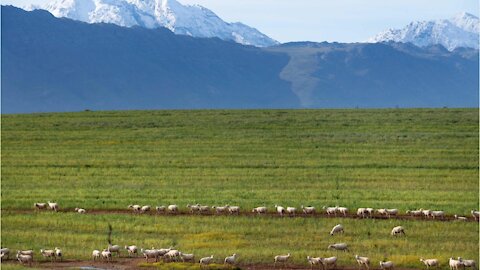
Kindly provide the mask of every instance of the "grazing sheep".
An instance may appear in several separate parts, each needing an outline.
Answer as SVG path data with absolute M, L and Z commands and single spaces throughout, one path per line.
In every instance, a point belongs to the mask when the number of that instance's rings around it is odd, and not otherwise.
M 99 250 L 93 250 L 92 254 L 92 258 L 94 261 L 98 259 L 100 259 L 101 253 Z
M 275 205 L 276 210 L 279 215 L 282 216 L 284 215 L 286 211 L 284 207 L 277 205 Z
M 129 204 L 128 209 L 131 209 L 136 213 L 141 211 L 141 206 L 139 205 L 130 205 Z
M 377 209 L 376 211 L 381 215 L 383 215 L 387 217 L 388 218 L 390 218 L 392 216 L 396 216 L 398 213 L 398 209 L 388 209 L 382 208 L 384 209 Z
M 194 213 L 199 212 L 200 209 L 198 204 L 194 205 L 187 204 L 187 208 L 189 208 L 191 213 Z
M 148 250 L 141 249 L 141 252 L 145 258 L 147 263 L 148 263 L 149 258 L 154 258 L 156 263 L 157 261 L 158 263 L 158 259 L 160 256 L 158 250 L 152 249 L 146 249 Z
M 220 214 L 224 213 L 228 211 L 228 207 L 230 206 L 227 205 L 225 206 L 211 206 L 213 207 L 211 208 L 215 210 L 216 214 Z
M 336 217 L 337 211 L 337 207 L 331 207 L 323 206 L 323 208 L 326 212 L 328 216 L 333 215 L 335 215 Z
M 160 206 L 156 206 L 156 212 L 159 213 L 164 213 L 166 210 L 166 206 L 162 206 L 164 205 Z
M 315 207 L 311 206 L 304 207 L 302 204 L 301 208 L 304 214 L 308 215 L 309 214 L 313 215 L 317 212 L 316 211 Z
M 277 263 L 283 262 L 284 266 L 286 266 L 286 264 L 289 259 L 291 255 L 289 252 L 287 255 L 278 255 L 274 257 L 274 268 L 275 268 Z
M 472 269 L 477 269 L 475 260 L 464 260 L 464 259 L 460 257 L 456 258 L 463 263 L 465 269 L 465 267 L 472 267 Z
M 45 250 L 41 249 L 40 252 L 45 259 L 50 258 L 51 261 L 55 259 L 55 250 Z
M 422 211 L 423 210 L 408 210 L 407 209 L 406 214 L 410 214 L 412 216 L 421 216 L 423 214 Z
M 287 214 L 295 216 L 297 209 L 294 207 L 288 207 L 287 206 L 286 211 Z
M 307 260 L 309 263 L 311 267 L 311 269 L 313 269 L 313 265 L 318 265 L 320 269 L 321 265 L 322 267 L 321 258 L 319 257 L 313 257 L 307 256 Z
M 374 209 L 372 208 L 365 208 L 365 212 L 367 216 L 368 217 L 372 217 L 374 213 Z
M 439 218 L 444 219 L 445 217 L 444 211 L 431 211 L 430 215 L 431 215 L 433 219 Z
M 349 208 L 336 206 L 337 212 L 341 214 L 345 217 L 347 216 L 349 210 L 347 209 Z
M 210 207 L 206 205 L 199 205 L 199 212 L 203 214 L 204 213 L 209 213 L 210 211 Z
M 449 258 L 449 264 L 450 270 L 458 270 L 459 267 L 464 267 L 464 265 L 462 261 L 453 259 L 454 258 Z
M 120 253 L 121 247 L 118 245 L 113 245 L 109 244 L 107 248 L 108 251 L 112 253 L 113 256 L 113 253 L 117 253 L 117 256 L 120 257 Z
M 226 264 L 235 265 L 236 261 L 236 260 L 238 257 L 238 255 L 234 253 L 233 255 L 229 256 L 224 259 L 224 264 Z
M 471 213 L 474 218 L 477 222 L 478 219 L 479 221 L 480 211 L 476 210 L 471 210 Z
M 138 256 L 138 247 L 134 245 L 130 245 L 132 246 L 125 246 L 126 251 L 127 250 L 129 257 L 132 255 Z
M 368 257 L 364 257 L 356 255 L 354 256 L 359 266 L 359 268 L 362 268 L 362 266 L 365 266 L 366 269 L 370 269 L 369 268 L 370 261 Z
M 151 206 L 149 205 L 144 205 L 146 206 L 142 206 L 140 209 L 141 214 L 142 213 L 149 212 L 151 210 Z
M 360 218 L 365 218 L 366 216 L 366 208 L 358 208 L 357 211 L 357 216 L 362 217 Z
M 34 255 L 34 251 L 32 250 L 19 250 L 18 249 L 17 254 L 26 255 L 34 256 L 32 255 Z
M 393 228 L 391 232 L 392 237 L 393 236 L 398 236 L 396 235 L 401 234 L 406 235 L 404 231 L 404 228 L 401 226 L 397 226 Z
M 256 213 L 260 215 L 261 214 L 266 214 L 267 212 L 267 208 L 263 206 L 259 207 L 253 208 L 252 213 Z
M 46 209 L 47 207 L 47 203 L 34 203 L 34 205 L 35 209 L 39 210 Z
M 16 257 L 18 261 L 22 264 L 25 264 L 28 263 L 30 267 L 31 266 L 33 261 L 33 256 L 29 255 L 24 255 L 17 253 Z
M 426 210 L 420 209 L 420 212 L 421 210 L 423 214 L 425 218 L 431 217 L 430 216 L 432 211 L 428 209 Z
M 180 255 L 180 252 L 177 250 L 172 249 L 163 255 L 163 257 L 164 261 L 168 260 L 169 261 L 177 261 Z
M 177 213 L 178 211 L 178 206 L 176 205 L 169 205 L 167 208 L 170 213 Z
M 213 262 L 213 255 L 209 256 L 211 257 L 206 257 L 202 258 L 199 260 L 200 266 L 202 269 L 205 265 L 206 266 Z
M 386 209 L 384 208 L 375 210 L 380 216 L 387 216 L 387 214 L 388 214 Z
M 387 270 L 393 270 L 394 266 L 393 262 L 389 261 L 381 261 L 379 262 L 380 268 L 380 269 Z
M 322 265 L 325 269 L 326 270 L 328 270 L 329 266 L 330 266 L 334 267 L 331 269 L 335 269 L 337 267 L 336 262 L 337 264 L 337 257 L 328 257 L 326 258 L 320 258 Z
M 111 261 L 112 261 L 112 252 L 106 249 L 103 249 L 101 253 L 102 259 L 108 261 L 106 262 Z
M 334 226 L 331 231 L 330 234 L 332 236 L 337 233 L 344 233 L 344 229 L 343 225 L 339 224 L 338 224 Z
M 50 210 L 54 210 L 56 213 L 59 209 L 59 207 L 58 203 L 54 202 L 52 202 L 48 201 L 48 206 Z
M 82 208 L 75 208 L 75 212 L 82 214 L 86 213 L 86 210 Z
M 228 209 L 229 213 L 232 214 L 237 214 L 237 216 L 240 212 L 240 207 L 238 206 L 229 206 Z
M 9 260 L 10 250 L 11 249 L 6 248 L 2 248 L 0 249 L 0 253 L 2 260 L 5 256 L 7 260 L 8 258 Z
M 428 269 L 433 266 L 438 267 L 439 265 L 438 259 L 426 259 L 420 258 L 420 261 L 424 263 L 427 267 L 427 269 Z
M 62 262 L 63 260 L 63 254 L 61 250 L 62 249 L 60 249 L 57 247 L 55 247 L 55 255 L 58 259 L 59 257 Z
M 185 254 L 181 252 L 179 253 L 181 254 L 179 254 L 182 261 L 183 262 L 193 262 L 195 261 L 195 257 L 194 254 Z
M 344 252 L 348 251 L 348 247 L 346 243 L 334 243 L 336 244 L 332 244 L 328 246 L 328 249 L 332 249 L 344 251 Z
M 455 214 L 454 217 L 456 220 L 464 221 L 468 221 L 468 218 L 463 216 L 459 216 Z

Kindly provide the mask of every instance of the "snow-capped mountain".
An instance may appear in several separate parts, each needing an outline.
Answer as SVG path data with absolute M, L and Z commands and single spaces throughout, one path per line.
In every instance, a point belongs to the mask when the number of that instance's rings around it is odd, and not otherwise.
M 479 35 L 480 31 L 479 18 L 471 14 L 463 12 L 450 19 L 427 21 L 413 22 L 401 29 L 390 29 L 380 33 L 367 41 L 374 43 L 379 42 L 386 42 L 391 41 L 408 43 L 409 42 L 421 47 L 437 44 L 439 44 L 451 51 L 458 47 L 466 47 L 478 49 L 479 47 Z
M 246 45 L 251 45 L 261 47 L 271 46 L 279 43 L 270 38 L 256 29 L 241 23 L 227 23 L 210 10 L 198 5 L 183 5 L 175 0 L 53 0 L 43 6 L 30 6 L 26 8 L 27 10 L 38 9 L 45 9 L 57 17 L 65 17 L 76 20 L 92 23 L 111 23 L 127 27 L 138 26 L 149 28 L 166 27 L 176 34 L 189 35 L 195 37 L 217 37 L 224 40 L 229 40 Z

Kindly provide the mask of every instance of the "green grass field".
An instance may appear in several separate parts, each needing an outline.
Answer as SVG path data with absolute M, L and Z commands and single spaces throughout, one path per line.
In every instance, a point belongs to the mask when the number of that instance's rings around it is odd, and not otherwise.
M 224 256 L 231 252 L 242 254 L 242 262 L 270 262 L 273 255 L 288 252 L 294 253 L 294 261 L 304 262 L 307 254 L 329 255 L 326 247 L 329 243 L 344 241 L 352 245 L 352 250 L 378 260 L 386 257 L 405 267 L 420 267 L 418 256 L 435 256 L 446 260 L 451 256 L 478 258 L 478 223 L 328 219 L 288 219 L 237 217 L 168 217 L 134 216 L 117 214 L 86 216 L 63 213 L 20 213 L 15 210 L 32 209 L 33 203 L 54 200 L 63 208 L 83 207 L 87 209 L 124 209 L 131 203 L 156 205 L 176 203 L 183 208 L 189 203 L 240 205 L 246 212 L 255 206 L 281 204 L 287 206 L 313 205 L 319 208 L 324 205 L 341 205 L 353 209 L 360 207 L 411 209 L 426 208 L 443 210 L 450 214 L 469 215 L 470 210 L 478 208 L 479 190 L 478 109 L 407 109 L 359 110 L 145 111 L 10 115 L 2 115 L 2 245 L 14 248 L 34 248 L 62 246 L 70 257 L 86 258 L 93 248 L 103 248 L 107 221 L 114 225 L 114 238 L 120 243 L 131 242 L 143 247 L 176 245 L 179 249 L 204 255 L 217 254 Z M 392 239 L 387 233 L 400 221 L 407 229 L 407 239 Z M 332 238 L 326 232 L 339 221 L 348 228 L 346 235 Z M 340 265 L 354 265 L 352 253 L 339 254 Z M 67 252 L 80 245 L 85 249 Z

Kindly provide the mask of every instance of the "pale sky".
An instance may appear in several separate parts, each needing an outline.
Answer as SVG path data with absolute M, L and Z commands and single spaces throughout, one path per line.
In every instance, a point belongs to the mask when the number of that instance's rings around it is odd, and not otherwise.
M 326 0 L 178 0 L 184 4 L 199 4 L 213 11 L 227 22 L 235 22 L 239 21 L 255 28 L 281 42 L 296 41 L 325 41 L 352 42 L 363 41 L 383 30 L 390 28 L 400 28 L 415 20 L 425 20 L 449 18 L 460 12 L 464 11 L 479 16 L 479 0 L 473 0 Z M 48 2 L 48 0 L 1 0 L 2 5 L 9 4 L 20 6 L 31 4 L 40 4 Z

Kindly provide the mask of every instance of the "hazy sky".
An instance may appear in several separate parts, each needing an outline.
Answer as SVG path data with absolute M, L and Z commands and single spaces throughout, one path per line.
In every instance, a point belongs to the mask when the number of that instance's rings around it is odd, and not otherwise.
M 399 28 L 414 20 L 425 20 L 447 18 L 451 17 L 457 13 L 465 11 L 478 16 L 479 12 L 479 0 L 473 0 L 327 0 L 178 0 L 183 4 L 200 4 L 212 10 L 223 19 L 229 22 L 239 21 L 256 28 L 275 39 L 282 42 L 293 41 L 333 41 L 346 42 L 363 41 L 383 30 L 390 28 Z M 42 4 L 49 0 L 1 0 L 1 4 L 12 4 L 18 6 L 29 4 Z

